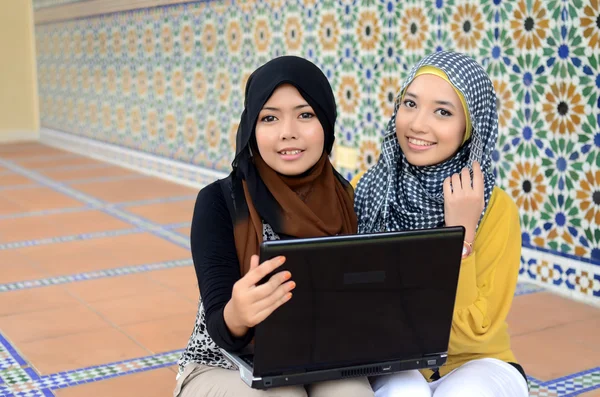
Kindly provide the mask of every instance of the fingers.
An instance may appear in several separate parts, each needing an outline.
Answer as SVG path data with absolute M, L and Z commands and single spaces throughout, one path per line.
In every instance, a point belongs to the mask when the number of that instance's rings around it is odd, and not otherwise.
M 483 175 L 480 164 L 476 161 L 474 162 L 473 163 L 473 189 L 475 192 L 483 194 L 484 188 L 484 180 Z
M 451 177 L 447 177 L 444 181 L 443 186 L 443 193 L 445 198 L 448 198 L 452 194 Z
M 472 178 L 468 168 L 463 168 L 460 173 L 456 173 L 446 179 L 443 184 L 444 196 L 447 197 L 453 193 L 457 193 L 460 191 L 467 191 L 472 190 L 478 193 L 483 192 L 484 187 L 483 176 L 479 162 L 473 162 L 473 176 Z
M 257 324 L 263 321 L 270 315 L 278 308 L 287 302 L 292 298 L 292 292 L 288 292 L 274 302 L 274 303 L 257 313 L 256 318 L 256 322 Z
M 472 188 L 471 177 L 469 169 L 466 167 L 462 169 L 460 176 L 463 190 L 472 190 Z
M 283 256 L 279 256 L 266 261 L 259 265 L 251 269 L 243 278 L 245 282 L 248 286 L 255 285 L 259 282 L 266 276 L 285 263 L 285 259 Z M 258 261 L 258 257 L 256 257 L 255 261 Z
M 259 301 L 255 304 L 255 308 L 258 312 L 266 309 L 276 304 L 280 301 L 297 286 L 294 281 L 290 281 L 280 285 L 273 291 L 263 299 Z
M 253 255 L 251 256 L 250 265 L 250 271 L 258 267 L 259 263 L 259 259 L 258 255 Z
M 269 281 L 257 287 L 251 292 L 253 300 L 257 301 L 265 298 L 269 296 L 275 292 L 280 286 L 291 278 L 291 273 L 288 271 L 283 271 L 275 274 L 270 277 Z
M 462 186 L 460 178 L 460 176 L 457 172 L 456 174 L 453 174 L 451 178 L 452 186 L 452 190 L 454 194 L 458 193 L 461 189 L 462 191 Z

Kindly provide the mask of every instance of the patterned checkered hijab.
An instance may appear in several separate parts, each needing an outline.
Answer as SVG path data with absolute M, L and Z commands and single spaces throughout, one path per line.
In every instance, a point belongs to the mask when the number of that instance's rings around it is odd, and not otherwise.
M 355 209 L 358 216 L 360 233 L 430 228 L 444 226 L 444 209 L 443 182 L 447 177 L 459 172 L 465 167 L 471 168 L 473 161 L 479 161 L 484 175 L 485 193 L 485 212 L 495 184 L 491 156 L 496 144 L 498 132 L 498 119 L 496 105 L 496 96 L 492 83 L 483 68 L 471 58 L 463 54 L 452 52 L 438 52 L 427 56 L 414 66 L 396 98 L 396 104 L 383 141 L 380 159 L 359 181 L 355 194 Z M 423 167 L 417 167 L 409 164 L 399 145 L 396 134 L 395 121 L 402 94 L 414 78 L 415 74 L 423 66 L 433 66 L 445 72 L 451 83 L 464 95 L 473 127 L 470 139 L 466 141 L 455 156 L 440 164 Z

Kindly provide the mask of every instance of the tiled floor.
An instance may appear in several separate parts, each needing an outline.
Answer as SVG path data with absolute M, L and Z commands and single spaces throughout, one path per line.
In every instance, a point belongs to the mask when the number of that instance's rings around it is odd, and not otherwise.
M 108 164 L 33 143 L 0 145 L 0 397 L 58 396 L 62 397 L 127 396 L 171 396 L 175 378 L 175 363 L 192 330 L 198 295 L 188 244 L 189 227 L 196 191 Z M 555 296 L 530 285 L 522 284 L 519 288 L 509 320 L 515 352 L 530 376 L 531 396 L 600 396 L 600 343 L 597 336 L 600 325 L 600 310 Z

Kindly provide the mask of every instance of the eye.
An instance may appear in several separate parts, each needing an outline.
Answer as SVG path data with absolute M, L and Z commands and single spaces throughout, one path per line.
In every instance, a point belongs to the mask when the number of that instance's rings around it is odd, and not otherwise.
M 452 116 L 452 113 L 444 109 L 439 109 L 435 112 L 444 117 L 446 117 Z
M 316 116 L 312 113 L 308 112 L 305 112 L 299 115 L 301 116 L 298 116 L 302 119 L 310 119 Z
M 275 116 L 269 115 L 262 117 L 260 121 L 262 122 L 269 123 L 277 120 Z
M 404 106 L 407 107 L 412 108 L 416 107 L 416 103 L 414 101 L 410 100 L 404 100 L 403 103 Z

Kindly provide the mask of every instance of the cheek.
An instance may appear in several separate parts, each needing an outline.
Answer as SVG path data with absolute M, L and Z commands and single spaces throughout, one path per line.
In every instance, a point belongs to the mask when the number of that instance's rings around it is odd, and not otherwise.
M 320 123 L 315 123 L 310 125 L 310 127 L 306 129 L 306 139 L 311 145 L 315 146 L 319 146 L 324 147 L 324 131 Z
M 256 128 L 255 136 L 258 149 L 261 154 L 266 153 L 273 146 L 271 134 L 263 128 Z
M 457 122 L 450 125 L 441 125 L 436 129 L 440 132 L 438 135 L 447 145 L 451 146 L 457 150 L 462 144 L 464 136 L 464 126 L 460 126 L 460 122 Z
M 398 113 L 395 120 L 396 135 L 398 136 L 402 136 L 406 130 L 408 121 L 407 122 L 407 117 L 403 115 L 400 113 Z

